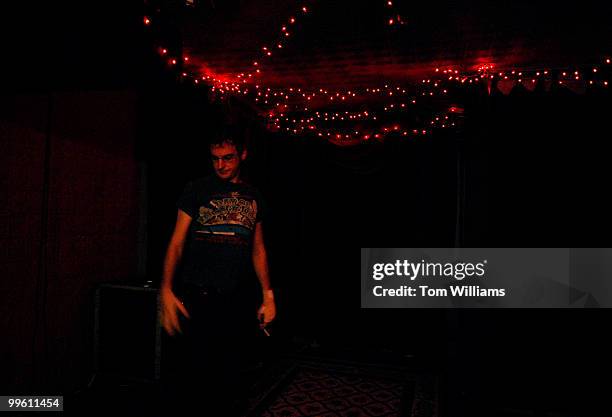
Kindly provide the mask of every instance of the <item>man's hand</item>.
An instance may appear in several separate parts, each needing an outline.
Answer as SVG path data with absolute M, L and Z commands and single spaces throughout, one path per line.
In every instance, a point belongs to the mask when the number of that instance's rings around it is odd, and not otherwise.
M 260 327 L 263 328 L 273 321 L 276 315 L 276 309 L 272 290 L 264 291 L 263 298 L 263 302 L 261 306 L 258 311 L 258 318 L 260 323 Z
M 179 310 L 185 317 L 190 318 L 188 312 L 181 301 L 175 296 L 171 289 L 166 289 L 162 288 L 161 293 L 161 322 L 164 329 L 170 336 L 174 336 L 176 332 L 182 333 L 179 324 L 177 310 Z

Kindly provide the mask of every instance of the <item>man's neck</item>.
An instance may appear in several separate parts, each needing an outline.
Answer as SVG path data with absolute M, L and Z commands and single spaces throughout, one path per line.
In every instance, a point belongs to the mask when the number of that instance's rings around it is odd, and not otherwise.
M 235 177 L 229 180 L 233 183 L 236 184 L 242 183 L 241 174 L 240 176 L 241 171 L 240 168 L 239 168 Z
M 243 182 L 240 176 L 238 175 L 233 178 L 229 179 L 224 179 L 217 176 L 216 177 L 218 181 L 229 183 L 238 184 Z

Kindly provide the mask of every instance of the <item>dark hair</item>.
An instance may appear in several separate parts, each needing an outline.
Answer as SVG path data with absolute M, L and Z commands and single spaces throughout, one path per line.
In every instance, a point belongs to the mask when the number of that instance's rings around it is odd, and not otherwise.
M 234 145 L 239 154 L 245 149 L 244 132 L 240 131 L 241 130 L 234 126 L 224 126 L 212 137 L 209 143 L 209 146 L 219 146 L 223 144 L 227 144 Z

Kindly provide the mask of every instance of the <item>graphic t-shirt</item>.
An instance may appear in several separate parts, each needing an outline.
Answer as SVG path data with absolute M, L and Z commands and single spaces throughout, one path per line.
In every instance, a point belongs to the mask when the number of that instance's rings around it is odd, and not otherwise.
M 256 188 L 244 183 L 234 183 L 223 181 L 214 175 L 188 183 L 177 202 L 177 207 L 189 215 L 192 219 L 183 256 L 181 279 L 185 282 L 198 285 L 214 287 L 226 291 L 235 290 L 248 279 L 252 271 L 252 243 L 256 223 L 262 221 L 264 211 L 262 197 Z

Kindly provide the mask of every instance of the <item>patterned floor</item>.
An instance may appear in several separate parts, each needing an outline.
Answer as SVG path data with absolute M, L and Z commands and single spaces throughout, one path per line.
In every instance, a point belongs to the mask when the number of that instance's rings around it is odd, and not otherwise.
M 437 415 L 437 410 L 434 390 L 428 394 L 420 391 L 428 384 L 422 384 L 418 377 L 408 375 L 403 372 L 374 370 L 369 368 L 334 364 L 324 364 L 296 362 L 282 375 L 276 375 L 276 383 L 251 403 L 250 411 L 245 416 L 252 417 L 411 417 L 422 416 L 433 417 Z M 433 383 L 427 389 L 436 390 Z

